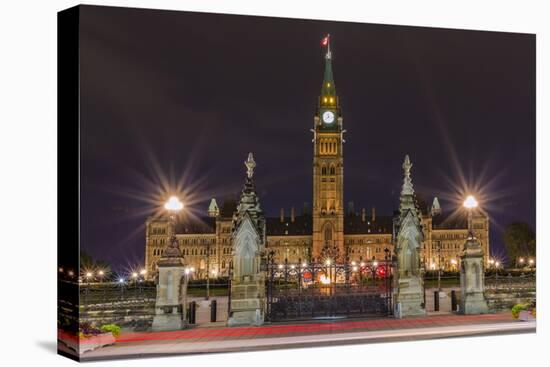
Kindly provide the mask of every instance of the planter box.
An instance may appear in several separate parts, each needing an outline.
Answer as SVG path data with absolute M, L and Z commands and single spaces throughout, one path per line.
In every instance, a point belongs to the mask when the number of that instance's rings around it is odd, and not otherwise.
M 534 320 L 537 318 L 531 314 L 531 311 L 523 310 L 525 311 L 520 311 L 518 319 L 521 321 L 527 321 Z
M 114 344 L 116 340 L 111 332 L 100 334 L 95 336 L 78 338 L 79 337 L 62 332 L 58 332 L 58 339 L 64 343 L 67 347 L 81 354 L 87 351 L 89 351 L 105 346 Z

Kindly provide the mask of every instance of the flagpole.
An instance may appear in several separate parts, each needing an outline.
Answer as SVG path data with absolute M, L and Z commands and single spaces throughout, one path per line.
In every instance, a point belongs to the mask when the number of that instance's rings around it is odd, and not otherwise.
M 330 34 L 327 34 L 327 58 L 331 59 L 330 42 Z

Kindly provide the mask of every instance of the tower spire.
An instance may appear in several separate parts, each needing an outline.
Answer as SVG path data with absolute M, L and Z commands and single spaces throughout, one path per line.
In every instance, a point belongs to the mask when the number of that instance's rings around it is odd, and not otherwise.
M 330 33 L 322 40 L 322 45 L 327 47 L 327 51 L 325 55 L 325 66 L 323 82 L 321 90 L 320 101 L 320 106 L 329 106 L 333 107 L 337 105 L 337 100 L 334 80 L 332 66 L 332 52 L 330 46 Z
M 412 164 L 407 154 L 402 165 L 403 171 L 403 183 L 400 198 L 400 210 L 402 217 L 407 211 L 411 210 L 417 212 L 414 190 L 411 177 L 411 172 Z

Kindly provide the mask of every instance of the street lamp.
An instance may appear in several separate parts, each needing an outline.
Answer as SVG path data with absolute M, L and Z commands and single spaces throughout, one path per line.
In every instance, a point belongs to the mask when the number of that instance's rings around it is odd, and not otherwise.
M 175 229 L 175 217 L 178 212 L 184 207 L 184 204 L 180 202 L 179 198 L 175 196 L 171 196 L 168 200 L 164 205 L 164 207 L 170 214 L 171 231 L 171 235 L 170 244 L 173 246 L 177 246 L 177 243 Z
M 104 270 L 99 270 L 98 273 L 98 277 L 100 281 L 100 284 L 103 280 L 103 278 L 105 274 Z
M 470 238 L 474 237 L 472 225 L 472 210 L 478 206 L 478 202 L 472 195 L 468 195 L 466 199 L 463 204 L 466 209 L 467 209 L 468 213 L 468 235 Z
M 184 205 L 184 204 L 180 202 L 179 198 L 175 196 L 171 196 L 168 200 L 164 205 L 165 209 L 171 212 L 176 213 L 182 209 L 183 209 Z
M 442 249 L 441 241 L 437 241 L 438 257 L 438 263 L 437 267 L 438 271 L 438 292 L 442 291 L 441 290 L 441 247 Z

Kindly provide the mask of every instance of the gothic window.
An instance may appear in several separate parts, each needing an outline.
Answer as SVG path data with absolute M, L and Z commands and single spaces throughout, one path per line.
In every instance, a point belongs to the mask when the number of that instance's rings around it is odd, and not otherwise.
M 330 168 L 330 175 L 335 175 L 335 168 L 336 167 L 332 166 Z
M 321 173 L 323 176 L 327 174 L 327 168 L 326 166 L 322 166 Z
M 325 229 L 325 241 L 331 241 L 332 239 L 332 228 L 329 226 L 328 225 Z

